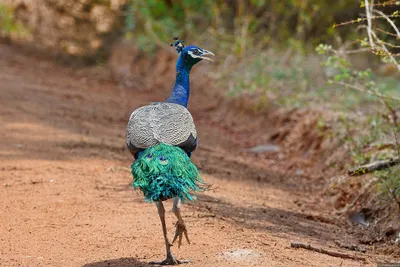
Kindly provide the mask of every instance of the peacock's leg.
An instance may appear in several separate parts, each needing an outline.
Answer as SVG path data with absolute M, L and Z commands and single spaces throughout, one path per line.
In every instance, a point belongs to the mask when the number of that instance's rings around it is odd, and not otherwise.
M 186 261 L 180 261 L 175 258 L 170 249 L 172 245 L 169 241 L 167 236 L 167 232 L 165 218 L 165 209 L 163 204 L 162 201 L 161 201 L 156 202 L 156 203 L 158 211 L 162 226 L 164 238 L 166 246 L 166 252 L 167 256 L 165 260 L 161 262 L 150 262 L 150 264 L 165 265 L 174 265 L 188 262 Z
M 178 244 L 178 248 L 181 246 L 182 242 L 182 238 L 183 234 L 184 234 L 187 241 L 190 245 L 190 239 L 189 241 L 187 230 L 183 220 L 180 213 L 180 207 L 181 201 L 179 197 L 175 197 L 174 200 L 173 207 L 173 211 L 176 216 L 178 220 L 176 224 L 176 230 L 174 238 L 172 243 L 174 243 L 179 236 Z

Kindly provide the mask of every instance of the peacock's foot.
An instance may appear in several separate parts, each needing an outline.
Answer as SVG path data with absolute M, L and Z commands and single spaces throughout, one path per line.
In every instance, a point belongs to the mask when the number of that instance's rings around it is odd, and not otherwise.
M 164 261 L 160 262 L 151 262 L 148 264 L 157 265 L 175 265 L 187 263 L 191 262 L 188 260 L 177 260 L 173 254 L 171 252 Z
M 182 220 L 182 222 L 177 221 L 179 222 L 176 223 L 176 230 L 174 238 L 172 242 L 172 245 L 176 240 L 179 236 L 178 243 L 178 247 L 179 249 L 182 243 L 182 238 L 184 234 L 187 241 L 189 245 L 190 243 L 190 239 L 189 241 L 187 230 L 185 225 Z

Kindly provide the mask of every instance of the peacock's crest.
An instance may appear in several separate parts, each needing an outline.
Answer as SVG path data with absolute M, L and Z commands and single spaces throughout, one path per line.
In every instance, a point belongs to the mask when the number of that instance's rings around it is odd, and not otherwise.
M 173 45 L 176 49 L 176 50 L 178 53 L 179 54 L 182 52 L 185 46 L 184 44 L 184 40 L 179 40 L 179 37 L 175 37 L 172 39 L 176 42 L 170 44 L 171 48 Z

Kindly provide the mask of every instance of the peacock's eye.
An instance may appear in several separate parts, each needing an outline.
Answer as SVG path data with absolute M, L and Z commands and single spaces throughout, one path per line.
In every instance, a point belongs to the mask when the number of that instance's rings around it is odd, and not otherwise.
M 197 49 L 196 48 L 193 52 L 194 55 L 199 55 L 200 51 Z

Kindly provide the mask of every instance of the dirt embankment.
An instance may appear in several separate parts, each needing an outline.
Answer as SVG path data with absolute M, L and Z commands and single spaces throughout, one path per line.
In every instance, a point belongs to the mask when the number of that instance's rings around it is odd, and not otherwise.
M 123 16 L 123 12 L 127 1 L 123 0 L 100 1 L 90 0 L 70 1 L 60 0 L 3 0 L 2 3 L 13 9 L 15 21 L 24 26 L 23 34 L 19 33 L 12 33 L 7 36 L 14 44 L 19 44 L 29 51 L 42 52 L 42 54 L 47 56 L 50 54 L 57 57 L 61 60 L 68 59 L 81 60 L 92 63 L 96 62 L 96 58 L 106 58 L 110 50 L 111 45 L 121 33 Z
M 148 262 L 164 258 L 164 243 L 156 209 L 153 204 L 143 202 L 143 196 L 131 189 L 131 174 L 120 167 L 128 167 L 132 160 L 124 144 L 126 122 L 132 109 L 150 102 L 164 100 L 172 86 L 175 72 L 169 55 L 157 54 L 157 58 L 165 57 L 165 62 L 158 60 L 154 68 L 144 58 L 143 67 L 131 66 L 134 75 L 147 68 L 154 74 L 125 88 L 114 84 L 112 72 L 103 68 L 73 69 L 58 66 L 50 62 L 25 56 L 9 46 L 0 46 L 0 69 L 1 91 L 0 119 L 3 125 L 0 129 L 0 203 L 0 250 L 1 266 L 149 266 Z M 331 214 L 320 195 L 328 179 L 323 168 L 319 168 L 317 159 L 323 143 L 318 132 L 310 130 L 317 118 L 300 111 L 267 113 L 257 116 L 239 108 L 237 103 L 221 98 L 222 89 L 215 88 L 205 74 L 207 66 L 207 62 L 193 72 L 190 106 L 200 137 L 200 145 L 192 160 L 201 167 L 204 178 L 214 185 L 213 190 L 200 195 L 198 201 L 182 207 L 192 244 L 172 249 L 178 257 L 192 260 L 191 266 L 373 266 L 377 262 L 388 262 L 398 260 L 398 255 L 376 254 L 375 245 L 361 244 L 353 226 L 348 226 Z M 309 243 L 314 246 L 363 258 L 366 260 L 345 259 L 307 250 L 290 248 L 290 240 Z M 272 140 L 280 148 L 269 152 L 255 153 L 246 150 L 259 144 L 271 144 Z M 168 230 L 171 236 L 175 221 L 174 214 L 167 213 Z M 342 248 L 338 244 L 362 246 L 363 252 Z M 139 87 L 141 81 L 149 87 Z

